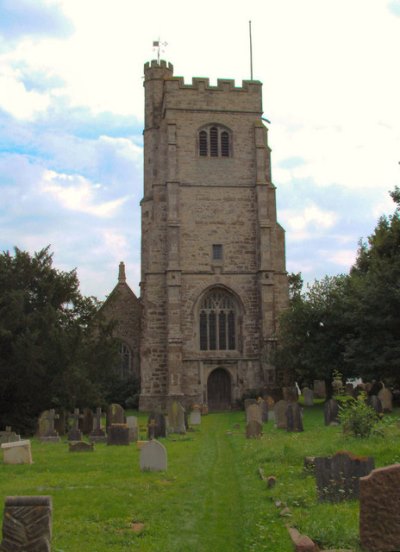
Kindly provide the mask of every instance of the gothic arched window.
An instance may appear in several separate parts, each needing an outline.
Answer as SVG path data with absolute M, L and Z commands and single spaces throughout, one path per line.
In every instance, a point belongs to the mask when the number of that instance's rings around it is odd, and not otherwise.
M 198 152 L 200 157 L 228 157 L 232 156 L 231 147 L 231 135 L 228 130 L 217 125 L 214 125 L 201 129 L 198 135 Z
M 235 350 L 237 347 L 237 316 L 238 310 L 236 301 L 230 293 L 224 290 L 218 289 L 213 289 L 202 300 L 200 306 L 199 323 L 200 345 L 200 350 Z
M 130 349 L 125 343 L 121 342 L 119 350 L 120 358 L 119 370 L 119 375 L 121 379 L 127 379 L 131 375 L 132 371 L 132 355 Z

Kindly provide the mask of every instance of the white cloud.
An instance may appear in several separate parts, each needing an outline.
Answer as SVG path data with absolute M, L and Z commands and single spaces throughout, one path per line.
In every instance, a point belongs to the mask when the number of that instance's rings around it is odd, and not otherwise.
M 337 221 L 338 215 L 332 211 L 327 211 L 320 208 L 316 205 L 311 203 L 301 211 L 297 209 L 283 210 L 280 211 L 280 217 L 286 227 L 287 230 L 294 233 L 296 237 L 307 235 L 307 230 L 310 229 L 317 228 L 321 230 L 326 230 L 332 228 Z
M 14 117 L 18 119 L 31 119 L 39 113 L 44 111 L 48 108 L 50 101 L 49 95 L 39 93 L 35 91 L 28 91 L 20 80 L 20 74 L 16 71 L 4 64 L 0 64 L 0 108 L 9 113 Z

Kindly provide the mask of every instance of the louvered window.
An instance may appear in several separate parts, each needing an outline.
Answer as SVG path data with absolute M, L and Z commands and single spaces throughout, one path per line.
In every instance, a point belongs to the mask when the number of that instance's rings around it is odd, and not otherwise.
M 198 152 L 200 157 L 229 157 L 232 155 L 231 148 L 231 134 L 226 130 L 214 125 L 200 131 L 198 137 Z
M 207 132 L 203 130 L 203 131 L 200 132 L 199 137 L 199 152 L 200 156 L 207 156 L 208 154 L 208 141 Z
M 221 134 L 221 156 L 225 157 L 229 157 L 229 136 L 228 132 L 224 131 Z
M 218 147 L 218 130 L 215 126 L 210 129 L 210 155 L 213 157 L 217 157 L 219 148 Z

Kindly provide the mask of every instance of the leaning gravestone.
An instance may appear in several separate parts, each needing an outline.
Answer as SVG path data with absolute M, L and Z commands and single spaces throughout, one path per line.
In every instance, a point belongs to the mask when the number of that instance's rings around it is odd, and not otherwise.
M 129 432 L 129 440 L 130 442 L 137 441 L 138 439 L 138 434 L 139 430 L 138 425 L 138 421 L 136 416 L 128 416 L 127 419 L 127 424 Z
M 254 403 L 247 407 L 246 412 L 246 422 L 249 423 L 249 422 L 254 420 L 262 424 L 262 411 L 260 406 L 258 403 Z
M 113 424 L 124 424 L 126 421 L 124 408 L 118 404 L 112 404 L 107 408 L 106 419 L 106 424 L 107 432 L 109 427 Z
M 94 418 L 93 416 L 93 412 L 90 408 L 86 408 L 83 410 L 83 414 L 80 420 L 80 428 L 83 434 L 88 436 L 91 432 L 93 428 L 93 422 Z
M 333 399 L 328 399 L 324 404 L 324 415 L 325 425 L 329 426 L 330 425 L 335 425 L 339 424 L 339 407 L 337 401 Z
M 130 445 L 129 438 L 129 429 L 126 423 L 122 424 L 113 424 L 108 428 L 107 441 L 107 445 Z
M 318 497 L 320 501 L 339 502 L 350 499 L 357 499 L 359 496 L 359 479 L 369 474 L 374 468 L 374 459 L 371 457 L 365 457 L 355 456 L 350 453 L 342 450 L 331 457 L 315 457 L 315 469 Z
M 298 403 L 289 403 L 287 407 L 286 413 L 287 423 L 287 432 L 301 432 L 304 430 L 303 426 L 301 409 Z
M 55 429 L 54 425 L 56 417 L 56 414 L 54 409 L 43 411 L 39 418 L 39 437 L 41 441 L 52 442 L 56 442 L 61 441 L 57 431 Z
M 383 412 L 392 412 L 393 408 L 393 395 L 389 388 L 384 387 L 379 391 L 378 396 L 378 397 L 381 402 Z
M 177 433 L 182 434 L 186 433 L 185 416 L 185 410 L 179 402 L 173 401 L 168 408 L 168 433 Z
M 32 464 L 31 445 L 30 440 L 21 440 L 19 441 L 11 442 L 2 444 L 1 448 L 4 454 L 4 464 Z
M 154 412 L 149 415 L 148 422 L 148 439 L 156 439 L 162 437 L 166 437 L 166 422 L 165 417 L 162 413 Z
M 102 412 L 101 407 L 97 407 L 99 408 L 96 408 L 96 414 L 93 421 L 93 427 L 92 431 L 89 436 L 89 440 L 92 442 L 106 442 L 107 438 L 104 430 L 102 429 L 101 424 Z
M 313 387 L 314 393 L 314 397 L 317 398 L 325 399 L 326 397 L 326 384 L 324 380 L 314 380 Z
M 72 420 L 71 428 L 68 432 L 68 436 L 67 437 L 68 441 L 81 441 L 82 439 L 82 433 L 79 429 L 79 421 L 80 415 L 79 408 L 75 408 L 73 413 L 70 417 Z
M 3 522 L 3 538 L 0 548 L 1 552 L 51 552 L 52 516 L 52 498 L 49 496 L 16 496 L 6 498 L 5 503 Z
M 400 465 L 396 464 L 373 470 L 368 476 L 361 478 L 359 482 L 360 490 L 360 539 L 363 550 L 371 552 L 391 552 L 400 550 L 400 530 L 399 515 L 400 493 Z
M 140 451 L 140 467 L 141 471 L 167 471 L 167 453 L 166 449 L 163 444 L 162 444 L 156 440 L 151 440 L 143 445 Z
M 314 394 L 313 390 L 307 387 L 304 387 L 302 391 L 302 393 L 304 401 L 304 405 L 307 406 L 313 406 L 314 404 Z
M 286 414 L 288 403 L 288 402 L 284 400 L 281 400 L 276 403 L 274 408 L 275 416 L 275 424 L 278 429 L 286 429 L 287 427 L 287 418 Z
M 262 423 L 257 420 L 254 419 L 249 421 L 246 425 L 246 437 L 247 439 L 252 438 L 260 438 L 262 434 Z

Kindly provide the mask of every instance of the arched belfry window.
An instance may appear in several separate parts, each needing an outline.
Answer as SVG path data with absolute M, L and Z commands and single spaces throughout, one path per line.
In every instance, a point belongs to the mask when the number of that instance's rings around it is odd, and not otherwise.
M 231 133 L 226 128 L 215 125 L 214 125 L 201 129 L 198 136 L 198 152 L 200 157 L 228 157 L 232 156 L 231 147 Z
M 202 300 L 200 304 L 199 324 L 200 342 L 200 350 L 204 351 L 209 350 L 233 350 L 237 349 L 237 326 L 238 312 L 237 303 L 233 295 L 226 291 L 221 289 L 213 289 Z

